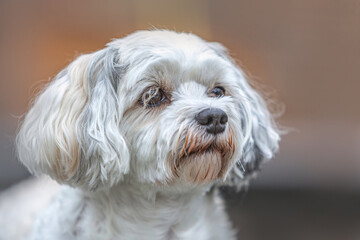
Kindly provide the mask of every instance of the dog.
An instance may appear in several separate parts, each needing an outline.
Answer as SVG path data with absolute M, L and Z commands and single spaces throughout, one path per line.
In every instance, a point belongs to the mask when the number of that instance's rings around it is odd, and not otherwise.
M 121 39 L 113 40 L 102 50 L 80 56 L 71 63 L 50 82 L 38 96 L 25 117 L 16 139 L 18 158 L 34 175 L 46 174 L 63 185 L 60 192 L 46 209 L 36 220 L 29 239 L 33 240 L 96 239 L 145 239 L 149 240 L 196 239 L 235 239 L 236 235 L 225 212 L 222 200 L 217 190 L 218 186 L 225 185 L 239 188 L 251 178 L 264 160 L 271 159 L 278 148 L 279 130 L 262 97 L 250 85 L 245 74 L 230 56 L 225 47 L 218 43 L 206 41 L 195 35 L 164 30 L 137 31 Z

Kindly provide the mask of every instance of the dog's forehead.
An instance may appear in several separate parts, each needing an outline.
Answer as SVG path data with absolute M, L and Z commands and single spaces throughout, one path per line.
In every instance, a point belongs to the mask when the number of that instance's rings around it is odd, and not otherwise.
M 136 52 L 144 54 L 146 52 L 154 54 L 166 54 L 167 51 L 180 51 L 184 54 L 188 54 L 199 51 L 203 51 L 204 49 L 208 48 L 207 42 L 197 36 L 190 33 L 179 33 L 170 31 L 158 30 L 156 31 L 139 31 L 129 35 L 124 38 L 114 41 L 114 44 L 119 44 L 120 52 L 125 55 L 132 54 L 136 53 Z
M 179 33 L 168 31 L 140 31 L 118 40 L 113 41 L 110 46 L 115 47 L 119 50 L 119 54 L 121 61 L 129 66 L 129 77 L 125 83 L 126 89 L 143 88 L 141 84 L 150 84 L 148 80 L 158 80 L 163 77 L 162 80 L 166 80 L 168 84 L 179 84 L 184 81 L 192 80 L 205 83 L 207 85 L 214 81 L 222 77 L 226 65 L 229 66 L 229 62 L 220 56 L 214 49 L 212 45 L 195 35 L 186 33 Z
M 132 67 L 143 67 L 143 66 L 158 60 L 161 58 L 181 60 L 183 62 L 191 62 L 191 60 L 196 59 L 200 57 L 207 58 L 219 56 L 217 52 L 214 48 L 214 44 L 209 43 L 197 36 L 189 33 L 179 33 L 170 31 L 159 30 L 155 31 L 140 31 L 129 35 L 121 39 L 117 39 L 107 45 L 118 50 L 119 58 L 121 62 Z

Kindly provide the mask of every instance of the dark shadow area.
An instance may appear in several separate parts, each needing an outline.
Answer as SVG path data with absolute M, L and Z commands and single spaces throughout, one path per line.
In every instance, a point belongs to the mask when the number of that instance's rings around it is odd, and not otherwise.
M 226 200 L 227 210 L 234 225 L 238 231 L 238 238 L 250 240 L 275 239 L 280 240 L 284 239 L 299 240 L 309 239 L 324 240 L 353 240 L 360 239 L 360 194 L 351 192 L 328 191 L 290 190 L 264 190 L 257 189 L 238 194 L 228 190 L 224 190 L 223 194 Z

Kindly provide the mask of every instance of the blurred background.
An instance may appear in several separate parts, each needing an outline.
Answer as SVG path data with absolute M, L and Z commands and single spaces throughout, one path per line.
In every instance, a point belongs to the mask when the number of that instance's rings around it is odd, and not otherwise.
M 360 239 L 360 95 L 360 0 L 276 0 L 260 1 L 172 0 L 131 1 L 127 0 L 79 1 L 19 0 L 0 0 L 0 189 L 3 190 L 30 176 L 15 159 L 13 142 L 19 118 L 27 109 L 31 100 L 44 85 L 79 54 L 101 49 L 110 39 L 122 37 L 134 31 L 155 27 L 195 33 L 208 41 L 219 41 L 228 48 L 232 56 L 241 64 L 272 98 L 285 105 L 285 112 L 278 120 L 280 125 L 294 129 L 282 139 L 279 152 L 274 160 L 266 164 L 256 180 L 252 182 L 248 191 L 237 194 L 228 190 L 223 193 L 227 200 L 227 207 L 240 239 L 256 240 L 261 239 L 342 239 Z

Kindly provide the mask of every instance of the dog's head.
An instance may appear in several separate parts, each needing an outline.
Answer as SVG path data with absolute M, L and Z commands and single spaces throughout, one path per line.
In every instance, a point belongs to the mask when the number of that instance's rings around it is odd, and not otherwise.
M 35 174 L 46 173 L 59 182 L 88 189 L 112 186 L 127 179 L 133 181 L 166 185 L 174 183 L 195 186 L 236 177 L 241 180 L 257 168 L 264 159 L 270 159 L 278 147 L 279 136 L 275 125 L 263 99 L 249 85 L 243 73 L 220 44 L 207 42 L 194 35 L 167 31 L 141 31 L 109 43 L 106 48 L 96 52 L 78 57 L 50 83 L 38 97 L 26 116 L 17 138 L 17 143 L 19 159 Z

